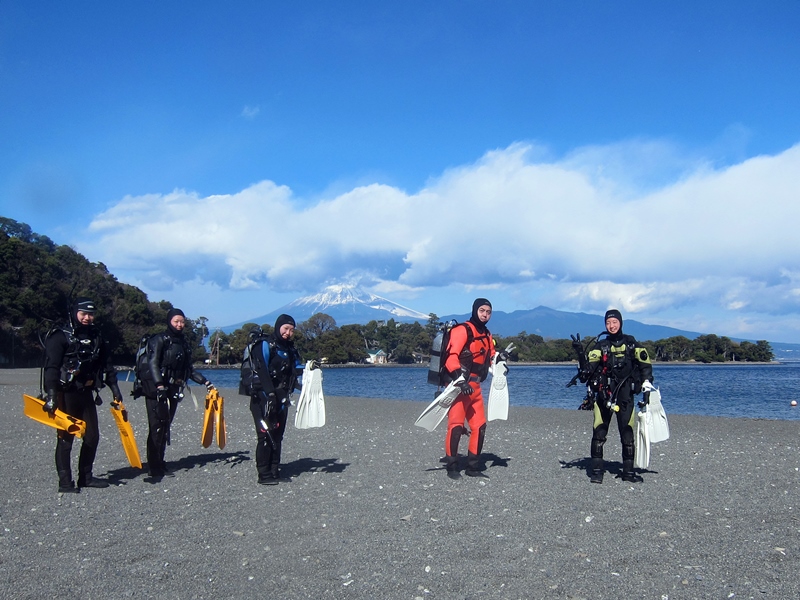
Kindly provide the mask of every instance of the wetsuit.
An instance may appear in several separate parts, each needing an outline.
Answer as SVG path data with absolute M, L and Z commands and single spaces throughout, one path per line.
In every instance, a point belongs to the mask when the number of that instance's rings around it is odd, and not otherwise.
M 445 448 L 448 471 L 457 471 L 458 446 L 462 435 L 468 432 L 463 423 L 468 422 L 470 433 L 467 466 L 467 475 L 481 470 L 479 459 L 485 438 L 486 420 L 482 393 L 480 383 L 486 379 L 495 349 L 494 342 L 487 327 L 474 316 L 468 321 L 453 327 L 445 353 L 445 369 L 453 381 L 463 374 L 471 389 L 470 394 L 460 393 L 449 410 Z
M 168 474 L 164 458 L 166 448 L 170 438 L 170 427 L 175 415 L 178 404 L 183 399 L 183 391 L 189 379 L 199 384 L 209 385 L 208 381 L 202 374 L 195 371 L 192 365 L 192 352 L 181 331 L 177 331 L 169 324 L 166 332 L 151 337 L 147 346 L 147 366 L 140 375 L 141 382 L 146 401 L 149 429 L 147 441 L 147 458 L 149 474 L 154 477 L 161 477 Z M 159 391 L 159 387 L 165 388 Z
M 281 456 L 282 443 L 287 421 L 290 396 L 295 389 L 299 389 L 299 381 L 302 370 L 302 361 L 292 341 L 283 339 L 277 332 L 281 329 L 278 325 L 276 332 L 256 344 L 251 351 L 257 376 L 254 380 L 250 406 L 257 434 L 256 461 L 259 483 L 266 484 L 277 483 L 280 477 L 279 468 Z
M 83 437 L 78 464 L 78 487 L 91 486 L 93 479 L 92 470 L 100 438 L 95 393 L 101 386 L 101 375 L 117 401 L 122 398 L 118 385 L 116 371 L 111 361 L 111 355 L 97 327 L 92 324 L 56 330 L 47 337 L 45 344 L 44 388 L 48 398 L 54 398 L 56 406 L 68 414 L 86 422 L 86 431 Z M 59 489 L 63 492 L 74 488 L 71 470 L 71 451 L 75 435 L 59 429 L 55 455 L 55 459 L 59 480 Z
M 622 334 L 620 330 L 614 336 L 601 337 L 592 350 L 588 353 L 589 374 L 583 382 L 588 384 L 594 396 L 593 409 L 594 413 L 593 432 L 591 447 L 591 472 L 592 480 L 598 482 L 602 481 L 603 466 L 603 446 L 606 441 L 612 416 L 616 414 L 622 449 L 623 468 L 622 477 L 626 480 L 633 480 L 634 459 L 635 453 L 633 428 L 635 403 L 634 396 L 641 392 L 642 383 L 646 380 L 653 381 L 652 366 L 646 349 L 638 344 L 633 336 Z

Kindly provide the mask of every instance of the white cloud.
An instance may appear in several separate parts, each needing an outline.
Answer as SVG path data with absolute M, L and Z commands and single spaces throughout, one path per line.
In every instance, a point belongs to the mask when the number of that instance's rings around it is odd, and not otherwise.
M 241 112 L 241 116 L 246 119 L 250 120 L 255 118 L 260 112 L 260 106 L 252 106 L 246 105 Z
M 800 312 L 800 244 L 794 230 L 800 219 L 800 144 L 774 156 L 759 156 L 724 168 L 665 143 L 637 141 L 610 146 L 578 149 L 561 159 L 544 158 L 544 149 L 522 143 L 488 153 L 476 163 L 450 170 L 413 195 L 380 183 L 362 186 L 311 204 L 296 199 L 288 188 L 265 181 L 233 194 L 202 197 L 185 191 L 124 198 L 92 221 L 92 255 L 113 268 L 137 273 L 137 279 L 154 282 L 162 288 L 185 281 L 206 281 L 232 289 L 314 290 L 324 283 L 357 276 L 372 283 L 376 290 L 404 292 L 407 297 L 428 286 L 479 286 L 484 290 L 528 284 L 559 307 L 602 311 L 611 304 L 629 312 L 656 314 L 671 307 L 703 302 L 729 311 Z

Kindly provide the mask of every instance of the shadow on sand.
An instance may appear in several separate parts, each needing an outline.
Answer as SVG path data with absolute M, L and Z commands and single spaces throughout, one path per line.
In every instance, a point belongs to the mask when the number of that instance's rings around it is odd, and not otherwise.
M 588 479 L 591 475 L 591 457 L 584 457 L 568 461 L 559 461 L 562 469 L 582 469 L 585 473 Z M 617 478 L 620 478 L 622 473 L 622 463 L 619 461 L 612 461 L 604 460 L 604 468 L 605 472 L 612 475 Z M 647 469 L 636 469 L 635 472 L 639 474 L 654 474 L 658 472 Z
M 233 467 L 250 459 L 248 450 L 244 452 L 228 453 L 221 452 L 207 453 L 186 456 L 176 461 L 168 462 L 168 468 L 171 473 L 176 473 L 180 471 L 186 471 L 196 468 L 201 468 L 213 463 L 221 463 Z M 161 478 L 147 477 L 147 463 L 144 463 L 141 470 L 130 466 L 106 472 L 107 481 L 113 485 L 124 485 L 129 481 L 144 475 L 146 480 L 159 480 Z

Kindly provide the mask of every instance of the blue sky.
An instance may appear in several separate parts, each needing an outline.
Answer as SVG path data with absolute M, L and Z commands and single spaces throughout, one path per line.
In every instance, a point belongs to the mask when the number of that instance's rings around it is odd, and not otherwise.
M 421 312 L 466 313 L 475 295 L 490 297 L 498 310 L 510 311 L 544 305 L 565 310 L 601 313 L 612 305 L 635 320 L 740 337 L 800 343 L 800 251 L 795 230 L 800 220 L 800 2 L 555 2 L 451 1 L 355 2 L 30 2 L 1 0 L 0 13 L 0 213 L 106 264 L 114 275 L 219 326 L 261 315 L 330 283 L 352 282 Z

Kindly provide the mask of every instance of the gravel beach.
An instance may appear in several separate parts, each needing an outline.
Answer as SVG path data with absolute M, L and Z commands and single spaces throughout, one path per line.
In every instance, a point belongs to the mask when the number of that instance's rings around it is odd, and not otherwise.
M 23 417 L 21 394 L 38 392 L 38 370 L 0 370 L 0 475 L 0 576 L 3 598 L 123 598 L 220 599 L 232 598 L 341 599 L 593 599 L 800 598 L 800 523 L 799 468 L 800 422 L 670 415 L 671 439 L 652 447 L 651 464 L 642 484 L 626 484 L 614 476 L 621 471 L 620 446 L 615 422 L 606 445 L 607 473 L 603 485 L 591 484 L 586 476 L 592 414 L 575 410 L 513 407 L 508 422 L 489 422 L 485 447 L 489 479 L 448 480 L 442 465 L 444 425 L 432 434 L 412 425 L 425 403 L 336 397 L 326 398 L 328 422 L 324 428 L 299 431 L 288 425 L 281 473 L 288 480 L 276 486 L 257 486 L 254 459 L 255 437 L 247 399 L 223 387 L 229 439 L 225 450 L 200 446 L 203 391 L 193 386 L 201 411 L 188 395 L 178 410 L 166 459 L 177 476 L 152 483 L 144 472 L 128 466 L 109 408 L 109 392 L 100 411 L 101 440 L 94 476 L 110 479 L 112 487 L 59 496 L 54 464 L 55 430 Z M 143 461 L 147 427 L 144 402 L 127 397 L 131 383 L 121 383 Z M 72 449 L 75 473 L 80 440 Z

